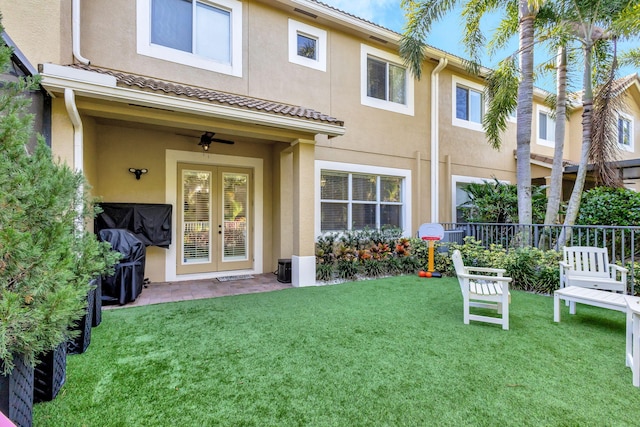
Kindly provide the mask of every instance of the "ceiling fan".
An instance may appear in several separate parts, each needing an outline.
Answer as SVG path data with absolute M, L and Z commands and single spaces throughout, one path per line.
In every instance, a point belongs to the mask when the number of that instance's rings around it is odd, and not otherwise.
M 210 131 L 205 131 L 199 138 L 199 142 L 198 145 L 202 147 L 204 151 L 208 151 L 210 144 L 214 142 L 219 143 L 231 145 L 235 144 L 235 142 L 230 140 L 222 139 L 218 138 L 214 138 L 215 133 Z M 176 135 L 192 138 L 198 138 L 198 137 L 192 134 L 182 133 L 176 133 Z
M 208 151 L 211 143 L 214 142 L 232 145 L 234 141 L 217 138 L 214 138 L 215 133 L 207 131 L 201 135 L 199 144 L 198 145 L 202 146 L 204 151 Z

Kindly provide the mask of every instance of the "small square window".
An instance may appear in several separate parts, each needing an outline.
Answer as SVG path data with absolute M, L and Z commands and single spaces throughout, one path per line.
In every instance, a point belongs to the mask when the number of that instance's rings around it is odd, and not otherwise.
M 322 71 L 326 71 L 326 55 L 327 35 L 326 31 L 289 19 L 289 62 L 315 69 Z
M 297 36 L 297 54 L 302 57 L 314 60 L 317 60 L 317 39 L 298 33 Z

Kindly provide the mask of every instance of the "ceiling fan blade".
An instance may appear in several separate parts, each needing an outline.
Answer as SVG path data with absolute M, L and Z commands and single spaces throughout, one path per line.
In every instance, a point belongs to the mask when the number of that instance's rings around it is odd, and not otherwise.
M 227 144 L 232 145 L 236 142 L 233 141 L 216 138 L 212 138 L 211 141 L 219 143 Z

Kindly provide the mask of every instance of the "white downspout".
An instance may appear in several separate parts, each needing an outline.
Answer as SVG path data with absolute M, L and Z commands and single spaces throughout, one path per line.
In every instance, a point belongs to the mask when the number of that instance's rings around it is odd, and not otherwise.
M 72 48 L 73 56 L 81 63 L 85 65 L 90 65 L 90 60 L 82 56 L 80 50 L 80 0 L 73 0 L 72 7 Z
M 439 154 L 439 114 L 438 110 L 439 100 L 439 72 L 446 67 L 448 63 L 447 58 L 440 58 L 439 62 L 431 74 L 431 222 L 436 224 L 439 220 L 438 216 L 439 208 Z
M 75 170 L 79 172 L 83 172 L 83 165 L 84 161 L 83 156 L 83 126 L 75 101 L 75 95 L 73 90 L 67 88 L 64 92 L 65 104 L 67 112 L 74 128 L 73 141 L 74 143 L 73 160 Z

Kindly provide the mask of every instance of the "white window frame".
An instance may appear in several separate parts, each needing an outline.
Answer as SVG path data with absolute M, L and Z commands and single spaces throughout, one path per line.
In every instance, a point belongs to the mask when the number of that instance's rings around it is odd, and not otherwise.
M 492 183 L 494 178 L 484 178 L 468 176 L 455 175 L 451 175 L 451 196 L 452 222 L 454 223 L 458 222 L 457 213 L 457 188 L 458 184 L 462 184 L 477 183 L 482 184 L 486 182 Z M 497 180 L 501 183 L 506 184 L 510 184 L 510 181 L 506 180 Z
M 536 125 L 535 129 L 536 131 L 536 143 L 539 145 L 549 147 L 555 147 L 555 141 L 551 140 L 543 139 L 540 136 L 540 113 L 546 114 L 548 118 L 554 120 L 553 138 L 555 139 L 555 131 L 556 119 L 552 117 L 552 111 L 550 108 L 540 105 L 536 105 Z M 547 128 L 547 134 L 549 133 Z
M 453 75 L 452 78 L 452 96 L 451 100 L 452 108 L 452 125 L 476 131 L 485 132 L 482 125 L 483 124 L 457 118 L 456 114 L 457 100 L 457 87 L 461 86 L 474 91 L 481 93 L 483 102 L 481 103 L 482 107 L 481 116 L 482 118 L 486 112 L 486 104 L 484 92 L 484 86 L 478 83 Z
M 626 120 L 630 122 L 630 144 L 628 145 L 620 144 L 618 141 L 618 147 L 624 151 L 633 152 L 635 151 L 634 130 L 634 119 L 631 115 L 621 112 L 619 114 L 618 120 L 622 119 Z M 619 142 L 619 137 L 617 134 L 616 138 Z
M 361 104 L 367 106 L 413 116 L 414 114 L 414 80 L 408 70 L 404 65 L 400 57 L 391 53 L 363 44 L 361 44 Z M 377 59 L 396 65 L 405 69 L 406 99 L 406 103 L 402 104 L 394 102 L 371 97 L 367 96 L 367 83 L 368 79 L 367 68 L 367 60 L 369 56 L 375 57 Z
M 288 21 L 288 32 L 289 62 L 307 67 L 321 71 L 326 72 L 327 54 L 327 31 L 290 19 Z M 297 42 L 297 38 L 298 34 L 314 39 L 316 42 L 316 59 L 308 58 L 298 55 Z
M 164 46 L 151 43 L 151 0 L 137 0 L 137 53 L 143 55 L 172 62 L 238 77 L 242 77 L 242 2 L 235 0 L 196 0 L 198 1 L 230 12 L 231 40 L 231 64 L 226 64 L 192 53 L 182 51 Z
M 411 197 L 411 170 L 355 164 L 316 160 L 315 165 L 315 235 L 319 237 L 322 233 L 321 228 L 321 192 L 320 187 L 322 170 L 327 170 L 347 173 L 383 176 L 390 176 L 402 178 L 403 182 L 402 190 L 404 199 L 402 213 L 403 235 L 407 237 L 411 237 L 411 214 L 412 210 Z

